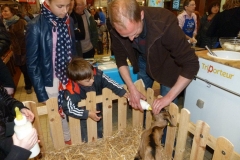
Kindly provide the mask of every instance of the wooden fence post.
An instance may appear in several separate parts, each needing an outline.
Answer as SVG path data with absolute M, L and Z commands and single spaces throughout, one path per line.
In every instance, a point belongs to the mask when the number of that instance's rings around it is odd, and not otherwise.
M 213 158 L 212 160 L 228 160 L 230 159 L 232 155 L 234 150 L 234 146 L 233 145 L 229 140 L 224 137 L 219 137 L 218 139 L 217 137 L 216 145 L 216 149 L 215 147 Z
M 92 142 L 97 140 L 97 122 L 94 121 L 90 118 L 88 118 L 87 121 L 87 130 L 88 138 L 88 142 Z M 96 92 L 91 91 L 93 92 L 88 92 L 87 94 L 86 105 L 86 109 L 90 111 L 96 111 Z
M 65 147 L 65 145 L 63 133 L 61 118 L 58 112 L 58 107 L 57 98 L 51 98 L 47 100 L 46 103 L 48 113 L 48 117 L 50 128 L 50 133 L 53 140 L 53 144 L 55 149 L 60 149 Z
M 112 135 L 112 130 L 113 132 L 112 125 L 113 125 L 112 118 L 112 112 L 113 108 L 112 99 L 112 94 L 113 94 L 111 90 L 107 88 L 104 88 L 102 91 L 102 95 L 103 117 L 104 117 L 103 120 L 103 131 L 104 129 L 103 133 L 104 137 L 105 138 Z
M 183 108 L 184 109 L 181 109 L 180 117 L 179 119 L 179 123 L 177 139 L 176 147 L 174 148 L 176 148 L 175 153 L 174 160 L 182 160 L 185 152 L 186 147 L 186 143 L 188 134 L 188 129 L 190 118 L 190 113 L 187 109 Z
M 190 158 L 190 160 L 202 160 L 204 158 L 204 154 L 206 149 L 207 142 L 209 134 L 210 127 L 209 126 L 207 123 L 200 120 L 196 122 L 196 129 L 194 135 L 193 143 Z

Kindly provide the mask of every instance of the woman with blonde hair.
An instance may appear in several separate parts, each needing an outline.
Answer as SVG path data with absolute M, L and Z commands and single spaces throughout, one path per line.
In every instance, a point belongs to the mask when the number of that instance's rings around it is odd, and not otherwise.
M 224 37 L 236 37 L 240 31 L 240 0 L 226 0 L 225 4 L 223 5 L 223 9 L 224 11 L 216 15 L 214 19 L 207 32 L 207 36 L 213 37 L 214 36 L 219 37 L 217 38 Z

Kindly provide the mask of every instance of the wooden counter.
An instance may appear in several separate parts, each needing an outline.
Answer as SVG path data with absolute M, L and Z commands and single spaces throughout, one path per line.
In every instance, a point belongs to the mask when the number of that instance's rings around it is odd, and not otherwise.
M 240 69 L 240 60 L 224 60 L 211 57 L 207 55 L 208 50 L 207 52 L 207 50 L 203 50 L 201 51 L 197 51 L 195 52 L 198 57 L 201 58 L 209 60 L 215 62 L 226 65 L 232 67 L 239 69 Z

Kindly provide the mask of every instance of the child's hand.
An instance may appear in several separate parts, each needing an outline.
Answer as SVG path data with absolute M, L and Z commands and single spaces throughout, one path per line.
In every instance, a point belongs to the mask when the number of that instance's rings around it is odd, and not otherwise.
M 99 111 L 89 111 L 89 113 L 88 117 L 95 121 L 99 121 L 102 117 L 98 117 L 97 114 L 101 112 Z
M 128 99 L 129 97 L 129 93 L 127 92 L 122 96 Z
M 22 115 L 23 113 L 26 117 L 28 121 L 33 122 L 34 118 L 34 115 L 31 110 L 25 109 L 27 108 L 23 108 L 21 109 Z

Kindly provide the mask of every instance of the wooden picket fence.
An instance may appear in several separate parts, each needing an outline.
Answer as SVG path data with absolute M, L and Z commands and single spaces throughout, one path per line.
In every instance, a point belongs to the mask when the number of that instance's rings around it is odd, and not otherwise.
M 234 147 L 230 141 L 223 137 L 216 138 L 209 134 L 210 126 L 206 123 L 200 120 L 195 124 L 190 121 L 190 112 L 184 108 L 179 113 L 179 107 L 172 103 L 168 107 L 169 111 L 172 116 L 172 121 L 174 125 L 179 127 L 168 127 L 167 132 L 166 143 L 164 149 L 167 156 L 171 157 L 174 150 L 175 152 L 174 160 L 182 160 L 185 151 L 188 134 L 190 133 L 194 135 L 191 151 L 190 160 L 203 160 L 206 147 L 207 145 L 214 150 L 213 160 L 240 160 L 240 154 L 234 151 Z M 96 103 L 103 102 L 103 129 L 104 137 L 111 136 L 113 131 L 112 113 L 113 109 L 113 100 L 117 100 L 118 106 L 118 130 L 123 129 L 127 127 L 127 107 L 128 107 L 126 98 L 119 97 L 110 90 L 105 87 L 101 95 L 96 96 L 96 92 L 91 92 L 87 93 L 87 99 L 80 102 L 78 106 L 86 106 L 90 110 L 96 110 Z M 51 98 L 46 102 L 46 106 L 36 107 L 35 103 L 31 101 L 25 101 L 24 104 L 31 109 L 36 116 L 34 123 L 34 125 L 38 132 L 41 145 L 41 150 L 43 154 L 46 149 L 46 144 L 44 143 L 44 139 L 38 115 L 47 115 L 50 128 L 52 136 L 52 141 L 55 149 L 60 149 L 65 147 L 62 128 L 61 117 L 59 116 L 56 98 Z M 69 124 L 71 135 L 72 144 L 77 144 L 81 143 L 80 121 L 77 119 L 69 117 Z M 89 118 L 87 121 L 88 137 L 88 142 L 97 141 L 97 123 Z M 149 88 L 145 91 L 142 81 L 137 81 L 135 84 L 138 90 L 145 95 L 146 95 L 148 103 L 152 104 L 155 98 L 153 90 Z M 137 110 L 133 110 L 132 115 L 132 126 L 138 126 L 143 124 L 143 113 Z M 151 126 L 152 118 L 151 113 L 148 111 L 146 115 L 146 119 L 145 124 L 147 129 Z M 176 138 L 176 145 L 174 148 L 174 142 Z

